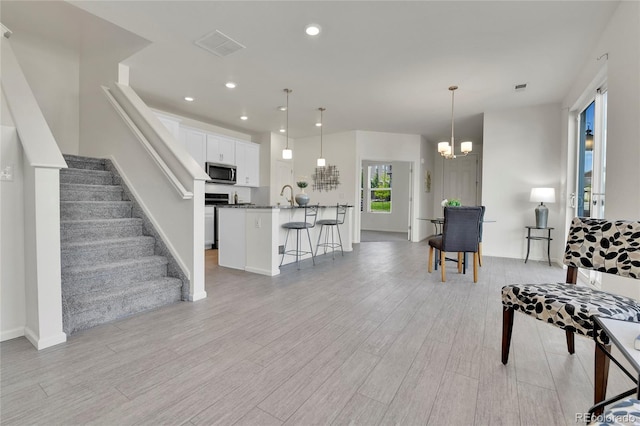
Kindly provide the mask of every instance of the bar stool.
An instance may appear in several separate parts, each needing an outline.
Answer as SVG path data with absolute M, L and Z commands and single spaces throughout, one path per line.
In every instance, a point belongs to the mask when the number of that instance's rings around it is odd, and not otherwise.
M 313 264 L 315 265 L 315 257 L 310 236 L 309 229 L 315 227 L 318 209 L 318 205 L 312 206 L 306 206 L 305 204 L 304 209 L 305 215 L 304 222 L 291 222 L 285 223 L 281 226 L 287 231 L 284 248 L 280 265 L 281 266 L 284 260 L 285 255 L 296 256 L 296 263 L 299 270 L 299 258 L 301 255 L 310 254 L 312 255 Z M 304 251 L 300 250 L 300 230 L 306 230 L 309 243 L 310 251 Z M 286 250 L 290 230 L 296 230 L 296 246 L 295 250 Z
M 347 210 L 347 205 L 336 204 L 336 215 L 335 219 L 322 219 L 317 221 L 317 224 L 320 225 L 320 231 L 318 237 L 316 252 L 316 257 L 320 247 L 324 247 L 324 254 L 326 254 L 328 248 L 332 248 L 332 258 L 335 258 L 335 249 L 339 246 L 343 257 L 344 255 L 339 226 L 340 225 L 344 224 Z M 325 239 L 324 243 L 320 243 L 324 226 L 328 226 L 331 227 L 331 242 L 329 242 L 329 231 L 325 232 Z M 334 229 L 336 227 L 339 239 L 339 243 L 335 243 L 334 233 Z

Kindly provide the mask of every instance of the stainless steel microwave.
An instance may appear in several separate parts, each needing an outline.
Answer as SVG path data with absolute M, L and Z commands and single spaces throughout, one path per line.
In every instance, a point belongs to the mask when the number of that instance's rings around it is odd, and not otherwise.
M 227 184 L 236 184 L 236 166 L 232 165 L 215 163 L 211 163 L 207 162 L 206 165 L 206 171 L 210 178 L 208 182 L 212 183 Z

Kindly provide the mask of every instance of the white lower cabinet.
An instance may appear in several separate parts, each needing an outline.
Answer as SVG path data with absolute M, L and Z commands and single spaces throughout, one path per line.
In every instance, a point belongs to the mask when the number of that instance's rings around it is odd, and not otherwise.
M 214 221 L 215 217 L 215 206 L 205 206 L 205 249 L 210 249 L 215 242 L 215 225 Z

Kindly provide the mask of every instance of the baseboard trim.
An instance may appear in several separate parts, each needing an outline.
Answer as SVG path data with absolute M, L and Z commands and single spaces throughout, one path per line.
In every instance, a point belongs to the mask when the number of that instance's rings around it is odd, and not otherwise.
M 37 350 L 40 350 L 66 342 L 68 336 L 63 332 L 57 333 L 53 335 L 46 338 L 39 338 L 36 333 L 32 331 L 29 327 L 25 327 L 25 336 L 32 344 Z
M 0 341 L 4 341 L 9 340 L 20 337 L 25 336 L 25 327 L 17 327 L 13 329 L 0 332 Z
M 278 269 L 275 271 L 270 270 L 261 268 L 245 267 L 245 271 L 259 274 L 269 276 L 275 276 L 280 274 L 280 270 Z
M 207 294 L 206 291 L 202 291 L 194 294 L 189 294 L 188 300 L 192 302 L 193 302 L 207 298 Z

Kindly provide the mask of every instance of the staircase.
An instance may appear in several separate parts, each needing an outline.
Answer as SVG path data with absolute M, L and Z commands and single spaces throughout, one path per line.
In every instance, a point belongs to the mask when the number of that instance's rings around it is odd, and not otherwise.
M 69 168 L 60 170 L 60 199 L 63 323 L 64 331 L 68 334 L 181 300 L 182 280 L 167 276 L 167 257 L 154 255 L 155 238 L 143 235 L 143 219 L 132 217 L 132 201 L 127 201 L 121 185 L 114 184 L 114 175 L 105 168 L 106 160 L 75 156 L 64 155 Z

